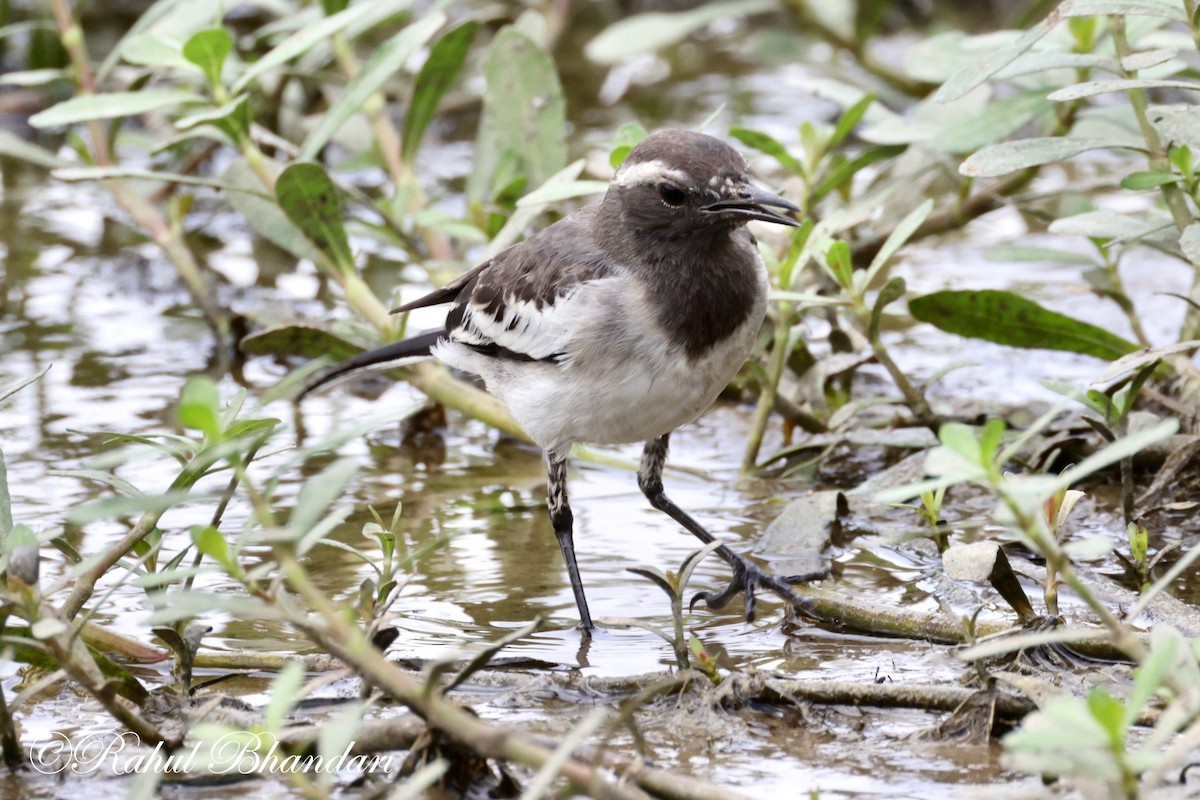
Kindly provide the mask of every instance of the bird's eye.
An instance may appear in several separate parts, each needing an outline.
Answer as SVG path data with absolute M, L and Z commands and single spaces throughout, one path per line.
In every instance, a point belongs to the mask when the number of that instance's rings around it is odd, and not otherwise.
M 669 183 L 659 183 L 657 188 L 663 202 L 670 206 L 681 206 L 686 200 L 685 193 L 677 187 Z

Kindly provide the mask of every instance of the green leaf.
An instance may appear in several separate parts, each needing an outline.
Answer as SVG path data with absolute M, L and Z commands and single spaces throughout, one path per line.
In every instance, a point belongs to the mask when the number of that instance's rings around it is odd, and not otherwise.
M 319 475 L 306 482 L 288 522 L 288 527 L 294 535 L 301 536 L 316 526 L 325 510 L 331 503 L 343 496 L 345 487 L 358 469 L 358 461 L 351 458 L 343 458 L 334 462 Z
M 290 324 L 265 329 L 248 335 L 239 346 L 246 355 L 260 355 L 314 358 L 324 357 L 334 362 L 341 361 L 364 351 L 362 347 L 348 341 L 325 329 L 304 325 Z
M 298 660 L 288 660 L 277 673 L 271 684 L 268 703 L 263 713 L 263 729 L 276 736 L 281 736 L 289 713 L 298 700 L 305 681 L 305 671 L 302 663 Z
M 887 145 L 870 148 L 851 159 L 841 160 L 813 190 L 809 199 L 810 207 L 831 192 L 836 190 L 848 181 L 861 170 L 879 161 L 894 157 L 905 151 L 908 145 Z
M 211 558 L 223 567 L 227 567 L 233 563 L 227 542 L 223 534 L 217 528 L 211 526 L 193 526 L 190 532 L 193 543 L 202 554 Z
M 204 500 L 208 495 L 197 494 L 185 489 L 169 491 L 161 495 L 134 497 L 107 497 L 77 506 L 68 512 L 67 520 L 74 524 L 83 525 L 103 519 L 114 519 L 135 514 L 160 513 L 182 503 Z
M 229 440 L 242 438 L 251 441 L 267 438 L 280 424 L 280 420 L 271 418 L 262 418 L 258 419 L 238 420 L 229 425 L 224 432 L 224 437 Z
M 692 10 L 672 13 L 650 12 L 627 17 L 606 28 L 586 45 L 584 53 L 589 60 L 602 65 L 612 65 L 644 53 L 650 53 L 681 41 L 695 31 L 720 19 L 732 16 L 743 16 L 776 10 L 778 6 L 774 0 L 728 0 L 706 3 Z
M 440 101 L 453 84 L 463 64 L 477 33 L 478 22 L 469 21 L 444 34 L 433 46 L 414 83 L 411 100 L 405 119 L 402 135 L 402 157 L 405 163 L 411 163 L 415 157 L 424 134 L 435 114 Z
M 1112 743 L 1123 749 L 1123 732 L 1122 721 L 1124 717 L 1124 710 L 1122 704 L 1100 687 L 1096 687 L 1088 695 L 1087 704 L 1092 716 L 1098 721 L 1108 734 Z
M 876 98 L 873 93 L 867 93 L 852 106 L 845 111 L 839 119 L 833 132 L 826 143 L 826 147 L 830 149 L 834 148 L 842 142 L 858 124 Z
M 322 9 L 327 16 L 331 16 L 346 9 L 349 4 L 349 0 L 321 0 Z
M 1093 391 L 1086 391 L 1067 383 L 1051 379 L 1042 379 L 1041 384 L 1053 392 L 1077 402 L 1093 411 L 1102 418 L 1106 417 L 1109 409 L 1110 402 L 1107 396 Z
M 617 130 L 614 136 L 614 146 L 610 154 L 610 165 L 615 169 L 619 168 L 631 150 L 639 143 L 647 137 L 648 133 L 640 123 L 624 123 Z
M 261 187 L 254 189 L 245 188 L 220 180 L 189 175 L 126 167 L 73 167 L 54 170 L 51 174 L 55 178 L 64 182 L 101 181 L 116 178 L 120 179 L 141 180 L 207 187 L 223 191 L 238 192 L 248 192 L 266 200 L 272 199 Z
M 1152 106 L 1147 113 L 1148 118 L 1152 125 L 1158 132 L 1163 144 L 1172 146 L 1172 150 L 1180 148 L 1188 152 L 1182 155 L 1184 160 L 1176 166 L 1185 174 L 1191 174 L 1191 149 L 1200 149 L 1200 106 L 1193 104 L 1176 106 Z M 1172 157 L 1172 164 L 1177 159 Z
M 1014 42 L 982 57 L 979 61 L 956 72 L 931 98 L 936 102 L 946 102 L 958 99 L 1002 70 L 1031 48 L 1065 18 L 1083 16 L 1100 16 L 1109 14 L 1154 16 L 1179 20 L 1184 19 L 1181 4 L 1167 0 L 1066 0 L 1048 13 L 1043 19 Z
M 67 626 L 62 620 L 55 617 L 45 617 L 33 623 L 30 628 L 30 633 L 35 639 L 44 640 L 58 636 L 64 633 L 68 630 Z
M 1115 80 L 1091 81 L 1077 84 L 1060 89 L 1048 95 L 1048 100 L 1063 102 L 1077 100 L 1102 94 L 1144 89 L 1175 89 L 1200 91 L 1200 83 L 1188 81 L 1140 79 L 1120 79 Z
M 232 40 L 227 31 L 222 28 L 215 28 L 198 32 L 191 36 L 184 45 L 182 51 L 185 58 L 203 71 L 210 84 L 214 87 L 221 86 L 221 75 L 224 64 L 233 46 Z
M 207 440 L 214 442 L 221 438 L 220 413 L 220 399 L 216 384 L 206 376 L 198 376 L 190 379 L 185 385 L 181 395 L 178 417 L 181 424 L 186 428 L 202 431 Z
M 766 133 L 741 127 L 730 128 L 729 135 L 746 145 L 766 154 L 772 157 L 791 173 L 798 174 L 802 173 L 802 167 L 799 161 L 788 153 L 785 147 L 773 137 Z
M 1195 349 L 1200 347 L 1200 339 L 1184 341 L 1138 351 L 1113 362 L 1102 372 L 1091 380 L 1092 385 L 1104 384 L 1117 379 L 1124 374 L 1139 370 L 1146 366 L 1167 356 Z
M 82 469 L 60 470 L 47 470 L 48 475 L 68 477 L 100 483 L 110 487 L 127 496 L 134 497 L 145 496 L 143 492 L 132 483 L 108 471 L 96 469 Z
M 1164 626 L 1156 626 L 1152 634 L 1150 652 L 1135 670 L 1133 685 L 1125 705 L 1125 713 L 1121 723 L 1123 727 L 1132 726 L 1160 686 L 1173 665 L 1181 639 L 1178 632 Z
M 1193 174 L 1193 164 L 1192 153 L 1190 147 L 1186 145 L 1172 145 L 1169 150 L 1168 159 L 1178 172 L 1191 181 Z
M 276 181 L 275 191 L 280 206 L 289 219 L 313 245 L 328 256 L 337 269 L 348 275 L 355 271 L 354 260 L 345 231 L 340 200 L 337 188 L 321 166 L 313 162 L 296 162 L 285 168 Z
M 932 198 L 927 200 L 907 215 L 892 231 L 866 270 L 862 285 L 864 289 L 869 286 L 879 272 L 899 249 L 904 245 L 924 222 L 932 210 L 933 204 Z
M 151 67 L 161 70 L 166 69 L 177 69 L 190 73 L 195 71 L 196 65 L 185 58 L 182 52 L 182 42 L 173 37 L 147 32 L 123 40 L 120 52 L 121 59 L 129 64 Z
M 180 117 L 176 122 L 176 128 L 182 131 L 187 131 L 206 125 L 214 126 L 228 137 L 231 142 L 237 142 L 250 132 L 251 118 L 248 95 L 240 94 L 219 107 L 203 109 L 195 113 Z
M 1093 266 L 1097 263 L 1093 257 L 1084 254 L 1050 248 L 1020 245 L 1005 245 L 991 248 L 983 253 L 985 260 L 995 262 L 1045 262 L 1068 263 Z
M 39 372 L 7 385 L 0 386 L 0 404 L 24 388 L 32 384 L 43 377 L 50 369 L 51 369 L 52 364 L 45 367 Z
M 8 130 L 0 128 L 0 155 L 34 164 L 49 169 L 65 166 L 66 162 L 61 161 L 51 152 L 20 137 Z
M 484 253 L 484 259 L 492 258 L 518 239 L 538 214 L 541 207 L 529 204 L 523 206 L 518 202 L 518 206 L 498 233 L 493 236 Z M 584 166 L 584 159 L 578 159 L 565 167 L 545 181 L 535 192 L 548 194 L 555 191 L 554 187 L 570 184 L 576 181 Z
M 203 98 L 191 92 L 171 89 L 145 89 L 131 92 L 116 92 L 94 95 L 81 95 L 62 102 L 31 117 L 28 122 L 35 128 L 57 127 L 87 121 L 131 116 L 190 103 L 203 102 Z
M 933 94 L 932 100 L 936 102 L 948 102 L 959 99 L 1006 67 L 1031 48 L 1053 28 L 1061 19 L 1062 5 L 1051 11 L 1044 19 L 1023 34 L 1014 42 L 982 57 L 979 61 L 959 69 Z
M 360 700 L 349 704 L 340 709 L 330 718 L 326 718 L 319 727 L 316 746 L 318 757 L 324 759 L 325 764 L 336 763 L 341 754 L 353 747 L 356 735 L 362 723 L 367 701 Z M 326 771 L 316 777 L 318 781 L 324 780 L 332 783 L 333 771 Z
M 122 56 L 125 44 L 152 28 L 158 22 L 174 12 L 183 0 L 158 0 L 141 13 L 131 27 L 127 30 L 119 41 L 113 46 L 96 71 L 95 80 L 97 84 L 104 84 L 107 78 Z
M 992 418 L 986 422 L 980 434 L 980 448 L 982 458 L 987 461 L 994 462 L 1007 426 L 1002 418 Z
M 1089 150 L 1128 147 L 1123 144 L 1101 139 L 1078 139 L 1058 137 L 1041 137 L 995 144 L 985 147 L 968 157 L 959 167 L 959 172 L 966 177 L 995 177 L 1031 167 L 1061 161 Z
M 565 199 L 602 193 L 608 190 L 609 183 L 605 181 L 585 180 L 577 180 L 567 183 L 548 183 L 522 197 L 517 203 L 517 208 L 538 207 Z
M 1132 191 L 1142 191 L 1178 183 L 1182 178 L 1172 172 L 1154 171 L 1138 171 L 1125 176 L 1120 183 L 1121 188 Z
M 906 292 L 906 283 L 902 277 L 894 277 L 880 290 L 872 310 L 869 325 L 868 335 L 871 342 L 878 342 L 879 330 L 883 310 L 886 306 L 904 296 Z
M 259 60 L 253 63 L 238 79 L 231 88 L 231 93 L 239 94 L 260 76 L 283 65 L 292 59 L 302 54 L 316 44 L 326 41 L 335 34 L 377 10 L 373 2 L 363 2 L 348 7 L 334 15 L 326 17 L 316 24 L 304 27 L 288 37 Z
M 826 254 L 826 261 L 833 276 L 843 288 L 850 289 L 853 284 L 853 268 L 851 254 L 848 244 L 838 240 L 832 244 Z
M 1072 236 L 1082 236 L 1095 239 L 1116 239 L 1126 242 L 1152 237 L 1159 231 L 1172 227 L 1170 217 L 1164 212 L 1154 209 L 1145 209 L 1129 213 L 1122 213 L 1105 209 L 1099 209 L 1053 220 L 1049 227 L 1050 233 Z M 1171 235 L 1164 233 L 1164 240 Z
M 234 160 L 220 178 L 231 187 L 241 190 L 230 193 L 227 197 L 230 204 L 241 216 L 255 233 L 298 258 L 321 264 L 323 256 L 306 237 L 302 230 L 290 221 L 273 197 L 266 196 L 263 184 L 244 159 Z M 267 161 L 268 169 L 274 169 L 275 162 Z
M 958 154 L 969 153 L 1012 136 L 1041 116 L 1050 117 L 1055 109 L 1054 104 L 1045 98 L 1043 90 L 1019 94 L 991 102 L 983 108 L 968 113 L 946 114 L 933 128 L 932 134 L 928 140 L 929 145 L 946 152 Z
M 37 69 L 11 72 L 0 74 L 0 86 L 41 87 L 59 80 L 71 77 L 63 69 Z
M 6 466 L 2 449 L 0 452 L 0 554 L 8 553 L 8 538 L 13 529 L 13 519 L 11 513 L 11 498 L 8 487 Z
M 914 318 L 934 325 L 942 330 L 971 338 L 977 338 L 1013 347 L 1034 348 L 1080 353 L 1111 361 L 1139 349 L 1137 345 L 1098 327 L 1049 310 L 1012 292 L 984 290 L 980 291 L 944 291 L 909 299 L 909 309 Z
M 528 178 L 528 185 L 536 186 L 545 182 L 566 164 L 566 135 L 565 102 L 555 66 L 549 55 L 522 32 L 511 26 L 501 30 L 492 41 L 484 65 L 487 87 L 476 146 L 475 162 L 467 186 L 469 198 L 476 202 L 490 201 L 501 185 L 505 162 L 516 163 L 520 175 Z
M 414 53 L 428 41 L 445 22 L 446 16 L 441 12 L 434 12 L 409 25 L 374 50 L 370 58 L 346 85 L 335 103 L 322 115 L 319 123 L 305 139 L 298 158 L 306 160 L 314 158 L 348 119 L 362 108 L 371 96 L 381 89 Z
M 1123 459 L 1131 456 L 1151 445 L 1172 435 L 1178 430 L 1179 420 L 1172 418 L 1123 437 L 1097 451 L 1069 470 L 1064 471 L 1045 487 L 1048 497 L 1082 479 Z
M 964 423 L 951 421 L 941 424 L 937 436 L 944 446 L 972 464 L 981 464 L 983 460 L 980 442 L 974 428 Z

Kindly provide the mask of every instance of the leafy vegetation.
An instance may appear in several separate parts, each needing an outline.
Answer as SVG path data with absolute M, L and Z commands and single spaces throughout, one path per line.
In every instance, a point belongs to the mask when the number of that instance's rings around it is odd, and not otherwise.
M 602 159 L 579 158 L 562 71 L 565 4 L 532 4 L 516 19 L 487 4 L 322 1 L 245 17 L 190 0 L 155 1 L 99 60 L 80 6 L 48 0 L 49 15 L 3 24 L 0 57 L 24 62 L 0 82 L 45 92 L 46 107 L 28 118 L 37 140 L 0 130 L 0 155 L 108 193 L 124 220 L 170 264 L 211 333 L 222 375 L 238 357 L 288 359 L 297 371 L 265 396 L 227 399 L 211 378 L 194 376 L 180 387 L 175 430 L 101 433 L 87 466 L 61 473 L 103 487 L 104 496 L 63 512 L 68 525 L 119 524 L 122 534 L 98 546 L 22 516 L 0 451 L 0 644 L 35 689 L 69 680 L 145 745 L 217 744 L 231 734 L 260 756 L 282 741 L 290 752 L 332 758 L 378 721 L 368 712 L 385 695 L 419 717 L 419 734 L 387 726 L 381 748 L 410 750 L 401 797 L 433 786 L 545 793 L 558 777 L 590 797 L 691 796 L 714 788 L 603 751 L 618 728 L 644 747 L 634 719 L 660 696 L 710 687 L 699 703 L 727 706 L 750 700 L 783 705 L 801 695 L 729 670 L 690 623 L 685 594 L 704 550 L 674 573 L 636 569 L 668 595 L 670 631 L 634 619 L 669 642 L 676 674 L 626 693 L 618 713 L 586 715 L 558 748 L 478 718 L 449 697 L 536 623 L 454 662 L 431 662 L 417 675 L 382 655 L 396 634 L 387 617 L 413 565 L 446 544 L 439 535 L 410 547 L 400 507 L 363 525 L 357 547 L 333 535 L 348 526 L 356 462 L 330 456 L 346 441 L 422 411 L 414 401 L 290 450 L 297 433 L 265 409 L 311 374 L 301 359 L 338 358 L 405 334 L 405 320 L 390 316 L 403 266 L 421 266 L 431 282 L 443 282 L 605 187 L 606 167 L 615 168 L 647 130 L 635 121 L 614 128 Z M 619 88 L 640 62 L 764 19 L 845 56 L 845 69 L 804 80 L 805 91 L 837 106 L 828 119 L 767 131 L 736 122 L 725 131 L 805 213 L 802 227 L 759 243 L 774 289 L 759 348 L 732 390 L 755 405 L 741 462 L 744 474 L 808 481 L 857 437 L 937 435 L 922 457 L 923 479 L 860 485 L 853 510 L 899 504 L 913 520 L 907 539 L 930 538 L 953 580 L 988 584 L 1012 610 L 997 621 L 945 605 L 939 617 L 883 605 L 838 586 L 796 586 L 788 613 L 866 633 L 952 643 L 989 709 L 983 735 L 1002 734 L 1010 767 L 1095 795 L 1135 797 L 1185 775 L 1200 708 L 1200 627 L 1160 609 L 1200 553 L 1172 524 L 1195 488 L 1197 375 L 1192 356 L 1200 342 L 1200 177 L 1196 170 L 1200 12 L 1193 0 L 1067 0 L 1008 9 L 1011 29 L 974 32 L 900 19 L 890 3 L 737 0 L 611 19 L 581 50 Z M 1033 420 L 997 403 L 980 416 L 946 400 L 937 384 L 956 364 L 920 376 L 905 362 L 902 331 L 921 325 L 1006 348 L 1055 350 L 1096 360 L 1090 386 L 1046 380 L 1066 400 Z M 1068 267 L 1126 331 L 1083 321 L 975 274 L 919 295 L 905 258 L 1002 206 L 1016 212 L 1038 238 L 991 248 L 991 261 Z M 339 321 L 318 324 L 269 308 L 233 308 L 199 240 L 211 208 L 234 213 L 252 236 L 286 253 L 291 268 L 334 288 Z M 368 687 L 314 735 L 291 724 L 298 698 L 314 685 L 294 659 L 201 653 L 209 619 L 220 615 L 293 629 Z M 259 718 L 201 722 L 189 715 L 204 701 L 195 667 L 274 671 L 269 703 Z M 522 434 L 495 400 L 433 363 L 395 371 L 431 401 L 516 437 Z M 1116 687 L 1036 692 L 1006 668 L 1013 657 L 1032 659 L 1034 668 L 1067 671 L 1081 654 L 1127 661 L 1135 671 Z M 1168 263 L 1188 277 L 1168 341 L 1126 282 Z M 427 139 L 468 107 L 471 168 L 452 184 L 435 180 Z M 1115 473 L 1121 522 L 1110 536 L 1073 537 L 1068 523 L 1088 490 Z M 100 625 L 113 592 L 138 590 L 153 611 L 142 630 L 167 644 L 166 650 Z M 369 565 L 363 584 L 340 597 L 319 583 L 313 565 L 315 551 L 332 550 Z M 30 760 L 6 692 L 0 693 L 0 750 L 13 768 Z M 119 475 L 123 464 L 151 458 L 171 480 L 163 491 L 137 486 Z M 1131 601 L 1122 604 L 1085 565 L 1105 559 L 1123 566 Z M 338 793 L 329 774 L 291 774 L 298 792 L 313 798 Z M 175 672 L 158 686 L 123 663 L 169 660 Z M 164 513 L 185 507 L 208 520 L 179 531 L 162 527 Z M 853 703 L 896 704 L 895 694 L 869 686 L 856 688 Z M 20 397 L 41 375 L 10 376 L 0 404 Z M 807 517 L 822 532 L 845 515 L 837 502 Z M 281 482 L 302 470 L 307 480 L 294 500 L 280 493 Z M 915 705 L 943 709 L 946 696 L 927 686 Z M 918 28 L 898 62 L 893 31 Z M 992 509 L 979 521 L 958 505 L 963 497 Z M 148 771 L 135 788 L 147 797 L 163 772 Z M 147 698 L 173 698 L 165 722 Z M 365 267 L 373 256 L 391 264 L 382 276 Z

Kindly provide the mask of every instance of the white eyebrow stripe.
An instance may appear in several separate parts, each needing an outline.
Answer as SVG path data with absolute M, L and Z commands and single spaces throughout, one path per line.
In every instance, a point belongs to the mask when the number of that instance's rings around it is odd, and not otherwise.
M 614 176 L 613 182 L 615 186 L 625 187 L 655 183 L 661 180 L 669 180 L 681 183 L 690 183 L 690 177 L 682 171 L 669 168 L 661 159 L 629 165 L 623 165 Z

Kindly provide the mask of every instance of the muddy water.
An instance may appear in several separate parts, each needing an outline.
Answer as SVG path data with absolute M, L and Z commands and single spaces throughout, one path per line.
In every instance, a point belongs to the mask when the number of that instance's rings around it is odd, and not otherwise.
M 157 251 L 105 216 L 109 201 L 96 188 L 47 184 L 36 173 L 5 163 L 0 229 L 3 259 L 0 385 L 50 368 L 44 377 L 0 407 L 0 437 L 7 462 L 15 518 L 42 533 L 64 524 L 65 510 L 110 493 L 106 488 L 63 474 L 110 448 L 95 431 L 148 434 L 175 430 L 174 406 L 186 376 L 211 370 L 227 400 L 245 388 L 252 400 L 287 374 L 288 367 L 263 359 L 232 373 L 218 369 L 206 328 Z M 446 427 L 414 444 L 403 442 L 398 425 L 386 425 L 338 450 L 363 465 L 344 500 L 357 509 L 334 536 L 369 551 L 359 533 L 373 504 L 386 517 L 397 502 L 403 502 L 402 546 L 412 552 L 442 536 L 448 543 L 416 561 L 395 609 L 396 657 L 426 659 L 450 656 L 543 616 L 544 628 L 507 651 L 599 678 L 662 671 L 672 664 L 671 650 L 657 635 L 635 627 L 607 625 L 586 648 L 575 630 L 575 606 L 544 510 L 543 467 L 538 452 L 454 416 Z M 903 737 L 933 722 L 927 714 L 844 712 L 826 726 L 746 714 L 746 735 L 713 743 L 698 733 L 659 731 L 650 737 L 660 761 L 761 797 L 794 796 L 811 788 L 823 796 L 944 796 L 950 785 L 1016 780 L 999 769 L 997 748 L 903 744 Z M 644 565 L 674 570 L 697 543 L 645 503 L 629 470 L 579 463 L 570 476 L 578 555 L 594 616 L 670 629 L 669 603 L 658 588 L 625 570 Z M 940 647 L 807 630 L 790 638 L 780 632 L 781 607 L 764 596 L 756 624 L 746 624 L 735 611 L 695 613 L 688 628 L 733 666 L 810 672 L 857 680 L 955 680 L 960 668 Z M 807 483 L 738 480 L 737 468 L 750 421 L 750 408 L 724 405 L 674 436 L 672 464 L 689 468 L 668 473 L 668 493 L 718 535 L 747 550 L 788 499 L 812 489 Z M 1015 287 L 1062 310 L 1125 332 L 1114 309 L 1093 299 L 1073 268 L 997 266 L 978 255 L 988 245 L 1025 236 L 1017 215 L 999 211 L 954 235 L 909 249 L 900 268 L 915 293 L 941 288 Z M 940 382 L 932 397 L 952 407 L 966 397 L 1010 407 L 1047 401 L 1043 377 L 1084 383 L 1099 367 L 1088 359 L 1058 354 L 1029 355 L 956 339 L 923 326 L 890 331 L 897 361 L 919 379 L 960 358 L 978 362 Z M 222 299 L 235 309 L 287 308 L 289 314 L 316 319 L 345 312 L 320 301 L 320 283 L 309 270 L 275 272 L 238 223 L 215 209 L 207 221 L 207 258 L 225 278 Z M 684 79 L 661 106 L 634 92 L 632 107 L 648 123 L 684 124 L 709 114 L 705 102 L 679 108 L 688 98 L 734 96 L 749 110 L 737 121 L 768 128 L 790 143 L 795 132 L 777 92 L 797 76 L 730 72 Z M 838 555 L 845 582 L 882 603 L 933 604 L 922 587 L 924 565 L 898 549 L 861 540 Z M 313 438 L 418 398 L 399 385 L 372 402 L 340 387 L 296 408 L 279 402 L 263 409 Z M 1186 272 L 1152 254 L 1143 256 L 1131 287 L 1158 342 L 1172 337 L 1183 310 L 1157 293 L 1186 289 Z M 287 629 L 217 617 L 208 647 L 304 653 L 309 646 Z M 109 726 L 102 713 L 80 720 L 77 699 L 66 695 L 21 714 L 26 735 Z M 339 550 L 318 548 L 309 561 L 326 591 L 349 598 L 372 570 Z M 542 706 L 480 702 L 485 716 L 523 721 L 553 734 L 582 713 L 576 705 Z M 99 619 L 137 636 L 149 608 L 141 591 L 126 585 L 114 590 Z M 583 108 L 577 143 L 602 144 L 629 106 Z M 187 541 L 187 526 L 208 522 L 210 503 L 173 509 L 163 519 L 168 555 Z M 162 461 L 135 461 L 119 473 L 148 494 L 164 490 L 172 474 Z M 66 528 L 79 551 L 96 553 L 125 530 L 113 522 Z M 4 782 L 6 797 L 71 796 L 71 786 Z M 695 573 L 693 589 L 713 589 L 728 578 L 723 564 L 712 558 Z M 284 481 L 278 496 L 287 507 L 321 460 Z M 374 258 L 371 277 L 376 286 L 397 284 L 400 270 Z M 248 702 L 264 703 L 265 682 L 238 685 Z M 226 529 L 236 531 L 249 512 L 235 503 L 226 516 Z M 65 563 L 50 558 L 42 566 L 47 580 L 66 574 Z M 127 786 L 108 780 L 99 794 L 121 797 Z M 772 429 L 763 453 L 780 447 L 779 431 Z M 5 663 L 1 677 L 12 687 L 16 667 Z M 820 114 L 818 103 L 787 114 Z M 634 461 L 637 447 L 616 451 Z

